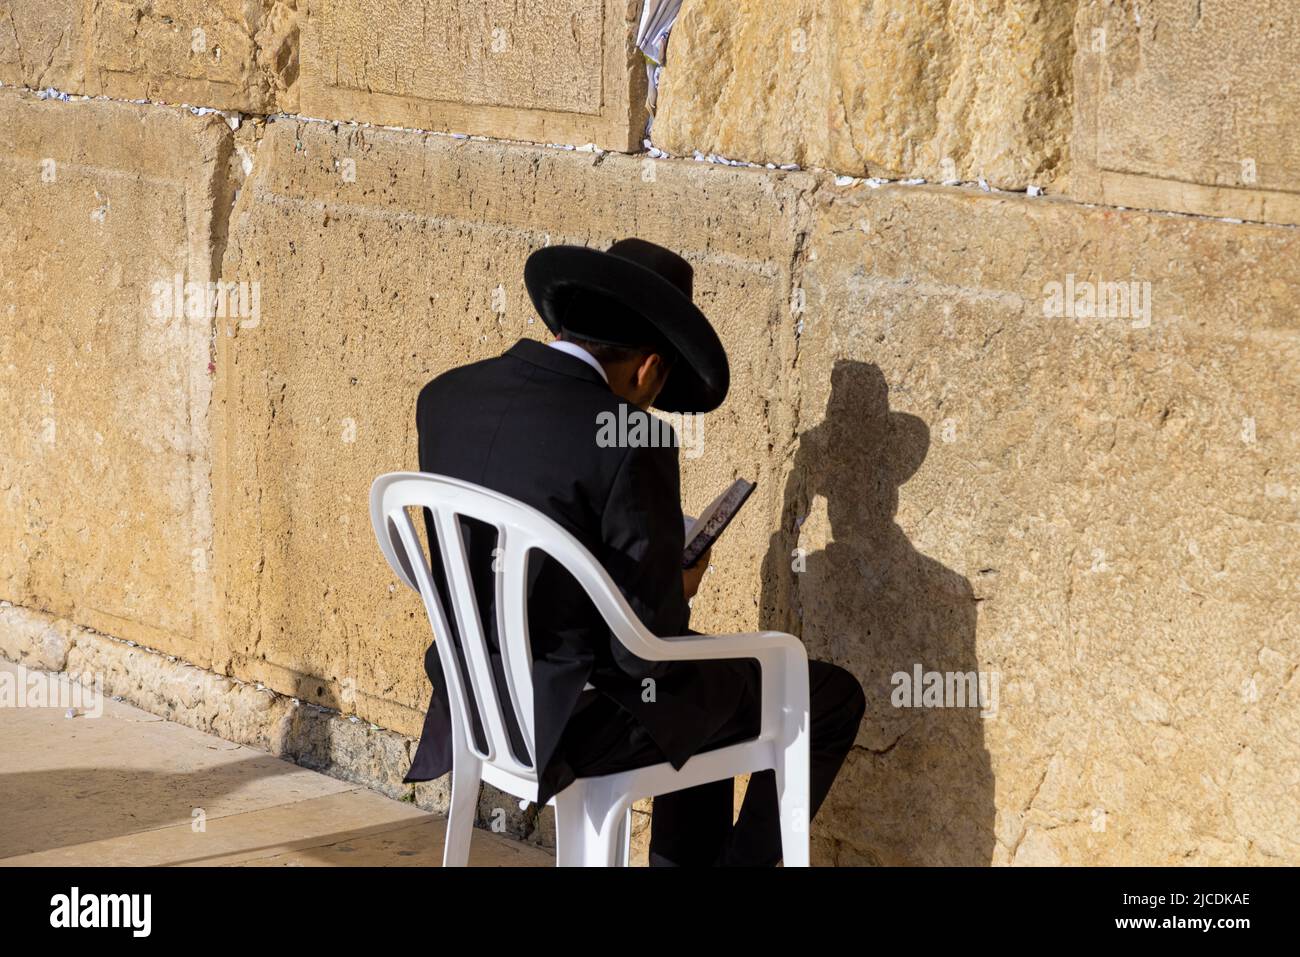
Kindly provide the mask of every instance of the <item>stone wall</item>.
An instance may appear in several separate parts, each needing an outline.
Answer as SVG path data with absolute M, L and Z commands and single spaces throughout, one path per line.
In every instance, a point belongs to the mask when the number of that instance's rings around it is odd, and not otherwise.
M 6 600 L 50 610 L 84 624 L 209 665 L 214 635 L 211 578 L 212 533 L 209 414 L 213 379 L 209 322 L 154 310 L 154 283 L 207 282 L 219 274 L 231 132 L 221 118 L 108 102 L 43 101 L 7 90 L 0 95 L 0 244 L 0 350 L 0 449 L 0 488 L 5 518 L 0 524 L 0 580 Z
M 37 88 L 53 86 L 64 91 L 121 98 L 177 102 L 259 113 L 296 108 L 295 90 L 298 71 L 299 0 L 28 0 L 12 0 L 0 14 L 0 82 Z
M 1292 144 L 1300 99 L 1300 8 L 1267 0 L 906 0 L 798 0 L 777 4 L 748 0 L 687 0 L 674 31 L 654 128 L 655 142 L 672 153 L 705 152 L 764 163 L 795 162 L 862 176 L 972 182 L 1020 191 L 1032 184 L 1082 201 L 1292 224 L 1300 223 L 1300 203 Z
M 976 0 L 941 4 L 686 2 L 671 41 L 652 139 L 676 158 L 641 153 L 645 72 L 631 46 L 640 5 L 631 0 L 191 3 L 13 3 L 0 16 L 0 400 L 0 600 L 0 654 L 37 666 L 108 676 L 114 692 L 176 718 L 402 794 L 400 776 L 427 699 L 424 610 L 387 572 L 369 530 L 366 493 L 376 473 L 415 467 L 414 395 L 436 373 L 544 333 L 520 282 L 523 259 L 539 245 L 640 236 L 676 248 L 695 265 L 697 295 L 732 356 L 732 396 L 705 421 L 703 455 L 683 458 L 684 506 L 693 511 L 736 474 L 758 479 L 757 498 L 719 544 L 693 611 L 699 630 L 785 629 L 860 678 L 870 701 L 856 747 L 813 831 L 816 863 L 1299 863 L 1296 532 L 1299 237 L 1286 145 L 1294 138 L 1295 26 L 1270 4 L 1088 3 Z M 991 695 L 984 707 L 897 707 L 896 674 L 977 674 Z M 186 309 L 187 290 L 219 280 L 255 308 L 218 315 Z M 806 171 L 696 162 L 695 151 Z M 547 841 L 546 823 L 515 815 L 515 830 Z M 436 786 L 419 800 L 446 806 Z
M 1047 185 L 1063 173 L 1069 128 L 1073 3 L 1062 0 L 892 0 L 866 3 L 813 0 L 773 3 L 754 0 L 687 0 L 674 30 L 654 128 L 654 141 L 675 154 L 699 150 L 757 162 L 793 162 L 867 176 L 921 176 L 934 180 L 985 178 L 995 185 L 1022 189 L 1027 181 Z
M 836 806 L 852 827 L 826 830 L 859 860 L 895 863 L 1033 863 L 1256 862 L 1295 856 L 1293 738 L 1298 726 L 1295 617 L 1300 586 L 1293 545 L 1300 474 L 1293 408 L 1300 358 L 1295 292 L 1300 286 L 1300 232 L 1036 199 L 994 198 L 959 189 L 894 187 L 838 191 L 819 211 L 807 248 L 805 329 L 799 355 L 799 443 L 785 487 L 784 544 L 773 549 L 765 586 L 779 594 L 811 651 L 831 654 L 865 679 L 871 707 Z M 981 720 L 971 710 L 893 708 L 890 677 L 920 662 L 926 670 L 998 674 L 996 716 Z M 1143 306 L 1090 317 L 1045 315 L 1044 285 L 1135 282 Z M 803 574 L 788 574 L 786 545 L 807 551 Z M 859 820 L 872 821 L 873 841 L 858 843 Z M 791 519 L 807 515 L 795 539 Z

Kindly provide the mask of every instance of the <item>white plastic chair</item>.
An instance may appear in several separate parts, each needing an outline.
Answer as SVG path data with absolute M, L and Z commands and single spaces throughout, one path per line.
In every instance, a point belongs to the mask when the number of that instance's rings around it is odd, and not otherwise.
M 526 606 L 526 570 L 529 553 L 538 549 L 562 564 L 583 588 L 627 651 L 649 661 L 742 658 L 758 659 L 762 675 L 761 729 L 758 738 L 693 755 L 679 771 L 665 763 L 597 777 L 579 778 L 548 802 L 556 807 L 557 866 L 627 866 L 633 801 L 747 773 L 774 768 L 779 802 L 784 866 L 809 866 L 809 688 L 806 650 L 796 637 L 781 632 L 657 638 L 641 624 L 612 580 L 590 552 L 555 522 L 527 505 L 470 483 L 428 473 L 396 472 L 375 479 L 370 496 L 371 519 L 382 552 L 399 578 L 422 595 L 447 685 L 453 731 L 452 789 L 443 866 L 466 866 L 481 781 L 526 801 L 537 801 L 537 784 L 531 653 Z M 512 711 L 526 743 L 528 763 L 521 763 L 512 752 L 472 588 L 460 516 L 476 519 L 495 527 L 498 537 L 495 582 L 500 649 Z M 487 743 L 486 753 L 473 740 L 471 715 L 442 606 L 407 508 L 430 509 L 452 607 Z

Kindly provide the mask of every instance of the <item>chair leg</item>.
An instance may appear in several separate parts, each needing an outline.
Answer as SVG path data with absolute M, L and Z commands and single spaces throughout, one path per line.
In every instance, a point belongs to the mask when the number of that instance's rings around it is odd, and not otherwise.
M 591 812 L 588 819 L 595 827 L 595 833 L 588 832 L 587 866 L 603 867 L 626 866 L 627 841 L 630 836 L 630 802 L 617 800 L 611 804 L 604 804 L 589 808 Z
M 444 867 L 468 867 L 470 847 L 481 782 L 482 763 L 470 754 L 457 755 L 451 774 L 451 795 L 445 842 L 443 862 Z
M 630 853 L 630 839 L 632 827 L 632 812 L 630 804 L 623 816 L 617 839 L 617 847 L 618 853 L 617 866 L 628 868 Z
M 557 866 L 611 867 L 626 862 L 626 842 L 630 836 L 630 801 L 612 798 L 600 789 L 580 780 L 555 797 Z
M 807 730 L 799 730 L 778 751 L 775 770 L 779 806 L 783 856 L 782 861 L 784 867 L 808 867 L 810 863 L 810 770 L 809 737 Z
M 585 795 L 580 782 L 576 782 L 555 797 L 556 867 L 584 867 L 587 845 L 586 834 Z

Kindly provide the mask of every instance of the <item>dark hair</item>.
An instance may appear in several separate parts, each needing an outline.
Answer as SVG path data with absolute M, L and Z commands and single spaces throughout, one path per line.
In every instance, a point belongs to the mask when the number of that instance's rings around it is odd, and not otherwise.
M 562 329 L 559 338 L 563 341 L 580 346 L 592 355 L 599 363 L 614 363 L 631 360 L 642 360 L 652 353 L 659 354 L 664 361 L 666 368 L 671 368 L 676 358 L 675 350 L 656 345 L 637 346 L 594 342 Z

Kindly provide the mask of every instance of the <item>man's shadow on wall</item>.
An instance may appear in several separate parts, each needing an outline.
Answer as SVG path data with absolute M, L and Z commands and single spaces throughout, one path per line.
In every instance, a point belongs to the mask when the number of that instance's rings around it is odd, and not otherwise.
M 836 864 L 988 865 L 994 848 L 993 777 L 979 707 L 899 708 L 892 701 L 895 672 L 913 673 L 918 663 L 924 671 L 977 673 L 975 646 L 976 602 L 969 580 L 918 551 L 895 522 L 900 486 L 920 468 L 929 447 L 929 429 L 919 417 L 889 411 L 888 387 L 880 368 L 863 362 L 841 360 L 834 365 L 825 421 L 803 434 L 784 493 L 780 530 L 772 537 L 765 561 L 762 626 L 801 636 L 811 657 L 829 660 L 850 670 L 862 683 L 869 703 L 854 747 L 818 819 L 813 838 L 828 842 Z M 829 541 L 820 551 L 800 553 L 800 530 L 818 496 L 824 499 L 830 530 L 809 528 L 811 541 Z

